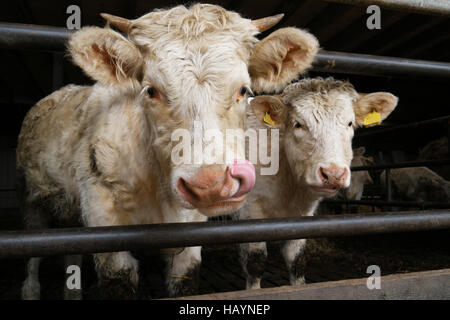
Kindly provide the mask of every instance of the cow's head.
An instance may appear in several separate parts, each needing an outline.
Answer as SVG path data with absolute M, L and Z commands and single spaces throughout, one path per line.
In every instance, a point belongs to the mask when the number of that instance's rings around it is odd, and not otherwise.
M 364 117 L 373 111 L 380 113 L 382 121 L 393 111 L 397 104 L 398 99 L 390 93 L 382 92 L 367 94 L 358 94 L 350 83 L 329 79 L 315 78 L 302 80 L 285 88 L 281 96 L 260 96 L 253 99 L 251 103 L 254 115 L 262 121 L 268 112 L 273 122 L 273 126 L 269 125 L 280 129 L 280 149 L 286 156 L 292 174 L 296 176 L 299 182 L 308 185 L 313 192 L 318 195 L 333 195 L 341 188 L 347 188 L 350 183 L 350 172 L 349 168 L 352 157 L 352 138 L 354 134 L 354 129 L 364 123 Z
M 171 197 L 186 208 L 197 208 L 206 215 L 217 215 L 231 212 L 238 209 L 253 186 L 255 178 L 254 167 L 245 159 L 245 155 L 236 143 L 223 142 L 223 148 L 218 152 L 206 152 L 208 141 L 207 132 L 221 132 L 224 136 L 227 129 L 244 129 L 246 98 L 252 91 L 277 90 L 282 88 L 310 66 L 318 48 L 318 42 L 311 34 L 295 28 L 278 29 L 260 42 L 254 36 L 271 27 L 281 19 L 282 15 L 256 20 L 244 19 L 238 14 L 213 5 L 196 4 L 189 8 L 181 6 L 166 10 L 155 11 L 134 20 L 130 20 L 105 14 L 102 15 L 109 23 L 127 35 L 127 38 L 109 28 L 86 27 L 75 34 L 69 42 L 69 49 L 74 61 L 101 86 L 112 88 L 109 92 L 117 95 L 117 101 L 131 100 L 144 113 L 148 120 L 152 153 L 159 165 L 155 170 Z M 175 149 L 181 146 L 191 146 L 192 157 L 186 158 L 186 148 Z M 182 163 L 174 163 L 173 155 L 180 159 L 189 160 Z M 186 144 L 184 132 L 190 133 L 191 140 Z M 200 137 L 195 143 L 194 136 Z M 178 140 L 174 142 L 174 133 Z

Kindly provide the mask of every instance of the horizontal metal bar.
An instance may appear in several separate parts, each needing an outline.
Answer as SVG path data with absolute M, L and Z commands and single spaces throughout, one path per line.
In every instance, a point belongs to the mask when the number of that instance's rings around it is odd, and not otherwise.
M 382 134 L 387 133 L 394 131 L 408 129 L 416 129 L 420 127 L 438 123 L 445 122 L 450 122 L 450 116 L 445 116 L 443 117 L 435 118 L 417 122 L 404 124 L 400 125 L 385 127 L 376 127 L 356 133 L 355 139 Z
M 52 229 L 33 231 L 9 231 L 0 233 L 0 258 L 11 257 L 43 256 L 121 251 L 154 248 L 168 248 L 235 243 L 325 237 L 348 236 L 398 232 L 432 230 L 450 228 L 450 210 L 435 210 L 433 211 L 405 212 L 395 212 L 379 214 L 359 215 L 320 216 L 273 219 L 260 219 L 240 221 L 217 221 L 194 223 L 176 223 L 153 225 Z
M 345 53 L 321 50 L 317 55 L 313 67 L 313 71 L 337 73 L 345 73 L 367 75 L 397 76 L 401 75 L 440 78 L 446 78 L 450 77 L 450 63 L 406 59 L 358 54 Z M 65 49 L 65 43 L 68 38 L 73 32 L 64 28 L 35 25 L 29 25 L 9 23 L 0 23 L 0 49 L 42 50 L 59 51 Z
M 415 161 L 384 164 L 379 164 L 363 166 L 351 167 L 351 171 L 378 170 L 390 168 L 403 168 L 412 167 L 431 166 L 435 166 L 446 165 L 450 164 L 450 159 L 440 159 L 438 160 Z
M 443 78 L 448 78 L 450 75 L 450 63 L 418 60 L 360 54 L 346 53 L 321 50 L 316 56 L 312 71 L 365 75 L 390 76 L 405 76 Z
M 65 50 L 65 44 L 67 40 L 74 32 L 73 30 L 69 30 L 65 28 L 37 25 L 23 24 L 0 22 L 0 49 L 7 49 L 33 50 L 42 51 L 60 51 Z
M 330 2 L 334 2 L 361 6 L 378 5 L 383 8 L 391 9 L 396 10 L 435 15 L 450 16 L 450 1 L 446 0 L 324 0 Z
M 450 202 L 434 202 L 412 201 L 393 201 L 371 200 L 349 200 L 329 199 L 325 199 L 321 202 L 328 204 L 354 205 L 363 205 L 381 207 L 408 207 L 413 208 L 432 209 L 430 208 L 437 209 L 450 209 Z

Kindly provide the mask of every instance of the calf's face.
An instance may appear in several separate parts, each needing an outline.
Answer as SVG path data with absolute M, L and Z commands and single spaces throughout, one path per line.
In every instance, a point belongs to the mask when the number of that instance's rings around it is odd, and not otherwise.
M 225 137 L 227 129 L 244 130 L 245 112 L 248 94 L 252 91 L 279 89 L 309 67 L 318 48 L 317 40 L 308 33 L 292 28 L 280 29 L 259 42 L 254 36 L 276 23 L 282 17 L 275 17 L 253 21 L 241 18 L 238 14 L 213 5 L 195 5 L 188 9 L 182 6 L 163 11 L 155 11 L 133 21 L 108 15 L 103 15 L 111 24 L 128 34 L 128 39 L 108 28 L 84 28 L 72 37 L 69 46 L 74 61 L 101 85 L 116 89 L 116 104 L 132 103 L 145 116 L 149 131 L 141 133 L 149 141 L 158 164 L 158 172 L 169 196 L 185 208 L 198 208 L 205 215 L 217 215 L 229 213 L 238 209 L 255 183 L 255 174 L 253 165 L 245 159 L 244 149 L 240 147 L 245 141 L 212 140 L 218 135 Z M 221 143 L 221 147 L 209 153 L 211 145 Z
M 382 92 L 367 94 L 358 94 L 349 83 L 329 79 L 306 79 L 288 86 L 279 97 L 271 96 L 260 96 L 251 101 L 254 113 L 260 120 L 269 112 L 274 126 L 280 130 L 280 147 L 283 151 L 292 173 L 300 183 L 305 184 L 316 194 L 326 196 L 335 194 L 339 189 L 349 187 L 351 176 L 349 167 L 353 156 L 351 145 L 355 127 L 364 124 L 364 116 L 374 111 L 379 112 L 382 120 L 386 118 L 396 106 L 398 98 L 389 93 Z

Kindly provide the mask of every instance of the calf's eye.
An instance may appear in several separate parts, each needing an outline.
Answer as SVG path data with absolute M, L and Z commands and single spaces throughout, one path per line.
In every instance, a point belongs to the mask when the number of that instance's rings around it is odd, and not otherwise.
M 354 124 L 353 123 L 351 120 L 348 124 L 348 127 L 350 127 Z
M 240 88 L 240 95 L 243 96 L 247 93 L 247 87 L 244 86 Z
M 297 121 L 294 125 L 294 127 L 298 129 L 302 128 L 302 125 L 298 122 Z

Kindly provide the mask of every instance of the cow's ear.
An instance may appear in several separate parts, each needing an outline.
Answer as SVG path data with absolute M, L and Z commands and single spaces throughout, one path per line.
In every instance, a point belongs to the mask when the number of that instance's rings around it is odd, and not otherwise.
M 280 128 L 284 123 L 287 116 L 287 109 L 280 99 L 274 96 L 257 96 L 251 100 L 250 104 L 252 108 L 253 112 L 258 120 L 264 123 L 269 127 Z
M 299 29 L 290 27 L 277 30 L 256 44 L 251 55 L 249 63 L 249 72 L 252 82 L 252 89 L 257 92 L 267 92 L 280 91 L 300 74 L 310 67 L 319 48 L 318 40 L 314 36 L 307 32 Z
M 130 79 L 138 79 L 141 77 L 143 60 L 139 51 L 134 45 L 120 34 L 110 29 L 94 27 L 84 27 L 73 35 L 68 42 L 68 49 L 75 64 L 82 68 L 86 74 L 95 80 L 105 84 L 117 84 Z
M 394 110 L 398 102 L 398 98 L 390 93 L 386 92 L 374 92 L 376 93 L 364 94 L 360 93 L 357 100 L 354 104 L 354 108 L 356 119 L 357 125 L 364 125 L 364 118 L 373 112 L 378 112 L 380 115 L 380 121 L 382 121 L 388 117 L 390 113 Z

